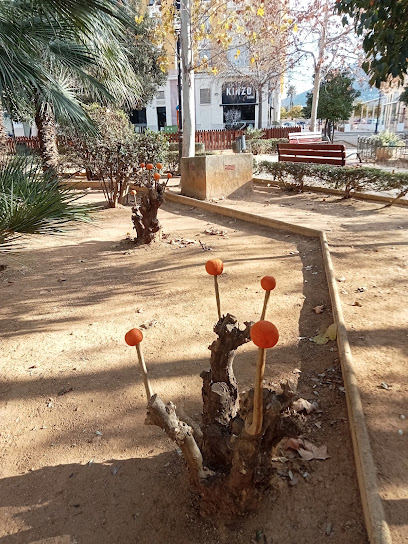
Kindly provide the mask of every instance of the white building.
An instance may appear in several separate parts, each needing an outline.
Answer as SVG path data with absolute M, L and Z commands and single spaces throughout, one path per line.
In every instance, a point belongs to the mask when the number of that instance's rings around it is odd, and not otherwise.
M 378 120 L 378 131 L 404 132 L 408 131 L 408 109 L 407 105 L 400 101 L 400 97 L 404 89 L 402 86 L 396 89 L 391 88 L 389 91 L 382 91 L 377 98 L 362 103 L 361 119 L 364 124 L 373 129 L 377 122 L 378 105 L 380 106 Z M 408 85 L 408 78 L 405 78 L 405 85 Z
M 259 111 L 259 94 L 251 83 L 242 76 L 238 77 L 223 75 L 216 76 L 201 72 L 195 74 L 195 96 L 196 130 L 210 130 L 223 129 L 228 125 L 228 112 L 234 109 L 234 116 L 237 120 L 237 125 L 242 124 L 258 127 Z M 170 71 L 165 87 L 160 89 L 151 103 L 132 119 L 136 126 L 149 128 L 155 131 L 162 130 L 166 127 L 178 127 L 178 98 L 177 73 Z M 280 120 L 280 92 L 263 90 L 261 112 L 263 129 L 269 127 L 275 122 Z

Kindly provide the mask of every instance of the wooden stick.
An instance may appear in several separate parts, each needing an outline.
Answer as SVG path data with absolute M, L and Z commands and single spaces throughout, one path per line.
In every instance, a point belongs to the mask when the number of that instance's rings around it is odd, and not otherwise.
M 148 401 L 149 402 L 153 394 L 151 386 L 148 377 L 147 369 L 146 366 L 142 350 L 140 343 L 135 346 L 136 347 L 138 358 L 142 372 L 145 388 Z
M 264 320 L 265 318 L 267 306 L 270 296 L 271 291 L 265 291 L 265 295 L 263 308 L 261 316 L 261 318 L 259 319 Z
M 254 388 L 254 398 L 253 417 L 251 426 L 247 430 L 248 434 L 252 435 L 256 435 L 260 433 L 262 429 L 263 417 L 263 379 L 265 366 L 266 352 L 266 348 L 259 348 L 258 353 L 256 377 Z
M 218 314 L 218 318 L 221 319 L 220 297 L 219 292 L 218 279 L 218 275 L 214 275 L 214 279 L 215 291 L 217 306 Z

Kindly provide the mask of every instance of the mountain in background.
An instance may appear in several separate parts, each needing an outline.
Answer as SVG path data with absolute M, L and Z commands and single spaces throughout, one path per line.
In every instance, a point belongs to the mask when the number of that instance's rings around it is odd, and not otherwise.
M 366 102 L 366 101 L 378 99 L 379 94 L 379 90 L 369 85 L 366 74 L 358 79 L 354 81 L 353 85 L 354 89 L 360 91 L 360 96 L 356 100 L 356 102 Z M 293 105 L 299 105 L 303 107 L 306 106 L 307 94 L 308 92 L 312 92 L 312 89 L 311 89 L 293 97 Z M 290 98 L 288 97 L 282 100 L 282 106 L 288 109 L 290 104 Z

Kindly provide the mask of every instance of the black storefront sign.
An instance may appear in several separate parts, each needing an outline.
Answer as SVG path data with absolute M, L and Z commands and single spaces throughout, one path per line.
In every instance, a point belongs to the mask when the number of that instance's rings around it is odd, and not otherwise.
M 233 105 L 252 104 L 256 104 L 256 93 L 254 88 L 251 84 L 243 82 L 231 82 L 229 83 L 224 83 L 222 86 L 222 105 Z

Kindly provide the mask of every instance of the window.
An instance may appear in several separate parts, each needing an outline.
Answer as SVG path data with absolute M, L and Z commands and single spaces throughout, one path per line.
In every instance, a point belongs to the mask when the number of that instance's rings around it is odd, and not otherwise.
M 163 101 L 165 100 L 165 92 L 164 90 L 160 90 L 157 92 L 156 99 L 160 101 L 160 100 Z
M 245 68 L 249 66 L 249 51 L 244 45 L 240 47 L 239 45 L 229 49 L 227 53 L 229 62 L 234 66 L 241 68 Z
M 211 104 L 211 89 L 209 88 L 200 88 L 200 105 L 207 105 Z

